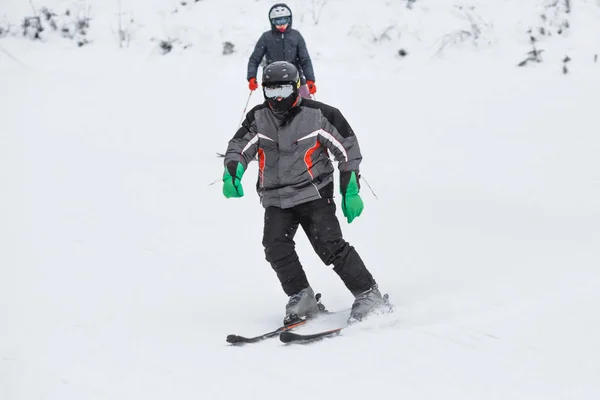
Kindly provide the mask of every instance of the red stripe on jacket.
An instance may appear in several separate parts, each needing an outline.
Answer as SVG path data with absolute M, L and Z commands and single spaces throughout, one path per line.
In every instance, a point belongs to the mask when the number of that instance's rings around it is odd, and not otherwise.
M 312 156 L 315 151 L 322 145 L 320 143 L 317 139 L 315 145 L 307 150 L 305 154 L 304 161 L 307 167 L 307 170 L 311 177 L 312 178 L 314 179 L 314 177 L 311 170 L 313 166 Z
M 264 150 L 260 148 L 259 147 L 258 151 L 259 173 L 260 175 L 261 186 L 264 186 L 264 173 L 265 161 L 265 157 Z

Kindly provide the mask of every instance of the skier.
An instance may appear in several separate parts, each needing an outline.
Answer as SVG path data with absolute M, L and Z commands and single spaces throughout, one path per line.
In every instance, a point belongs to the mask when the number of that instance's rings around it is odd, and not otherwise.
M 310 98 L 317 90 L 315 83 L 315 78 L 311 59 L 309 54 L 303 37 L 298 31 L 292 28 L 292 13 L 290 8 L 285 4 L 279 3 L 272 6 L 269 11 L 269 18 L 271 26 L 271 30 L 263 33 L 256 44 L 255 48 L 249 59 L 247 71 L 247 78 L 250 90 L 253 91 L 258 88 L 258 83 L 256 79 L 258 68 L 263 58 L 266 57 L 266 64 L 270 64 L 275 61 L 287 61 L 295 65 L 300 72 L 302 85 L 300 89 L 300 95 L 305 98 Z
M 301 79 L 297 68 L 289 62 L 279 61 L 266 66 L 263 71 L 262 82 L 265 101 L 251 110 L 234 136 L 229 142 L 224 161 L 223 193 L 226 198 L 236 198 L 244 195 L 241 179 L 250 161 L 258 156 L 259 169 L 257 191 L 265 211 L 263 241 L 266 259 L 275 271 L 285 293 L 289 296 L 284 323 L 288 324 L 318 312 L 318 304 L 295 250 L 294 236 L 300 224 L 315 251 L 326 265 L 331 265 L 355 298 L 352 305 L 350 322 L 360 320 L 375 310 L 388 305 L 386 296 L 382 296 L 373 277 L 354 248 L 343 239 L 334 201 L 334 170 L 329 155 L 330 151 L 338 162 L 342 211 L 349 224 L 362 213 L 364 206 L 359 194 L 359 165 L 362 159 L 357 139 L 351 127 L 339 110 L 326 104 L 309 99 L 303 99 L 299 94 Z

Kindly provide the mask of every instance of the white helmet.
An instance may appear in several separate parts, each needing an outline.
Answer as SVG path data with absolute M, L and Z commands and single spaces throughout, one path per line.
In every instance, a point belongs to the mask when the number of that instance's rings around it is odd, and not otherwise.
M 272 20 L 276 18 L 283 17 L 291 17 L 291 10 L 287 7 L 283 5 L 278 5 L 274 7 L 270 11 L 269 15 L 269 19 Z

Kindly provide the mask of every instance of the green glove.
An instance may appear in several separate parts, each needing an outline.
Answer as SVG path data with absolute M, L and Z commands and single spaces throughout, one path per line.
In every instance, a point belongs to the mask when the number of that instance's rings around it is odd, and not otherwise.
M 243 165 L 239 162 L 230 162 L 225 168 L 223 176 L 223 193 L 226 198 L 239 198 L 244 196 L 243 188 L 241 182 L 242 177 L 245 171 Z
M 355 171 L 344 171 L 340 173 L 341 179 L 340 189 L 342 196 L 342 208 L 343 214 L 347 219 L 348 223 L 351 223 L 356 217 L 360 216 L 364 208 L 364 204 L 359 195 L 360 186 L 357 175 Z

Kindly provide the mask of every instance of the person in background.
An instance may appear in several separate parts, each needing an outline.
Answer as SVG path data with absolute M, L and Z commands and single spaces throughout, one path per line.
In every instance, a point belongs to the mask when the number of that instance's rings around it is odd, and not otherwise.
M 299 71 L 301 79 L 300 95 L 304 98 L 309 98 L 316 93 L 315 77 L 312 62 L 305 41 L 300 32 L 292 28 L 292 13 L 290 8 L 284 3 L 279 3 L 272 6 L 269 11 L 269 18 L 271 26 L 271 30 L 263 33 L 256 44 L 255 48 L 249 59 L 247 71 L 247 77 L 249 88 L 252 92 L 258 88 L 257 75 L 258 68 L 264 57 L 267 65 L 277 61 L 286 61 L 292 63 Z

